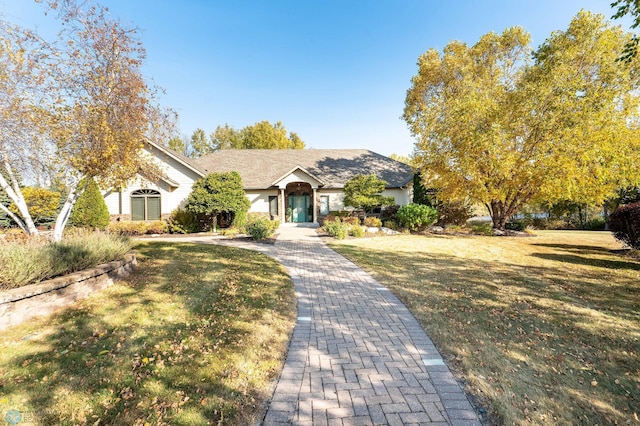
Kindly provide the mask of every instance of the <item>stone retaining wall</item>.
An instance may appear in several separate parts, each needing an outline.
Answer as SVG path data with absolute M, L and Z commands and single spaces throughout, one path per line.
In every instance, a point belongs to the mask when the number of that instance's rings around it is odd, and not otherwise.
M 34 317 L 48 314 L 59 308 L 67 306 L 87 296 L 96 291 L 104 289 L 118 280 L 125 278 L 137 265 L 135 253 L 128 253 L 122 261 L 115 261 L 100 265 L 93 268 L 74 273 L 35 284 L 0 292 L 0 331 Z

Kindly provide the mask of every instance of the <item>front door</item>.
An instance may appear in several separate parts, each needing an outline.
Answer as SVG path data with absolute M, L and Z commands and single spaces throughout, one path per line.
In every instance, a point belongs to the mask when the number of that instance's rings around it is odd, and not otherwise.
M 288 198 L 289 202 L 288 202 L 290 209 L 291 207 L 292 215 L 291 221 L 295 223 L 299 223 L 308 222 L 308 214 L 310 199 L 310 195 L 290 195 Z

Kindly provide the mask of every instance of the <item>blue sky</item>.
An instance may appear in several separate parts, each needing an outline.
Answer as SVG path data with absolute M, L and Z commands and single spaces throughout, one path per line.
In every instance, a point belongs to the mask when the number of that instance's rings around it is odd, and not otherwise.
M 385 0 L 224 0 L 102 0 L 116 18 L 140 28 L 142 41 L 147 51 L 145 74 L 166 91 L 161 103 L 178 111 L 180 134 L 189 136 L 198 127 L 210 134 L 218 125 L 228 124 L 238 129 L 261 120 L 282 121 L 288 130 L 298 133 L 309 148 L 365 148 L 383 154 L 412 154 L 414 141 L 401 118 L 405 94 L 417 69 L 416 62 L 420 54 L 431 48 L 441 49 L 453 39 L 472 44 L 489 31 L 500 32 L 507 27 L 519 25 L 532 34 L 533 46 L 540 45 L 553 31 L 566 29 L 572 17 L 582 8 L 612 16 L 611 0 Z M 30 0 L 0 0 L 0 11 L 6 19 L 24 26 L 37 27 L 44 36 L 51 27 L 41 8 Z M 629 28 L 628 19 L 614 22 Z

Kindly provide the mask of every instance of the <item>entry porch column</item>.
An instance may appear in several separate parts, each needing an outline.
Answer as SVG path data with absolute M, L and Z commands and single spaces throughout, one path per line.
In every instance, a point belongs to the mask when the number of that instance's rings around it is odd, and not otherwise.
M 280 188 L 280 210 L 281 224 L 285 224 L 285 217 L 286 213 L 285 206 L 285 190 L 284 188 Z
M 317 189 L 314 187 L 312 189 L 313 193 L 312 198 L 312 221 L 314 224 L 318 223 L 317 221 L 317 217 L 316 194 Z

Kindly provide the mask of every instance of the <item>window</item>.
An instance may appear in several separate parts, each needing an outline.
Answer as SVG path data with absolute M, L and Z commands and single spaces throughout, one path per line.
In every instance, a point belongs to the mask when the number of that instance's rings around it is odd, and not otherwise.
M 272 217 L 274 217 L 278 216 L 278 196 L 269 196 L 268 201 L 269 199 L 269 212 Z
M 133 192 L 131 195 L 131 220 L 159 220 L 161 216 L 160 192 L 148 189 L 142 189 Z
M 320 214 L 323 215 L 328 215 L 330 211 L 329 196 L 321 196 L 320 199 Z

